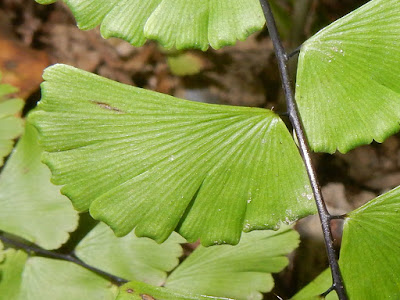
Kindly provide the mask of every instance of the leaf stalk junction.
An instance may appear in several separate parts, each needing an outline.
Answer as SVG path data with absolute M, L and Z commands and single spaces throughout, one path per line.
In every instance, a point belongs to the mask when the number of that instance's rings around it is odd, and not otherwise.
M 7 237 L 3 234 L 0 234 L 0 239 L 3 243 L 11 245 L 15 248 L 25 250 L 28 254 L 33 253 L 38 256 L 62 260 L 74 263 L 99 275 L 105 278 L 118 285 L 121 285 L 128 282 L 128 280 L 109 273 L 87 264 L 72 254 L 65 254 L 52 251 L 44 249 L 34 244 L 29 245 L 11 238 Z
M 274 17 L 268 0 L 260 0 L 261 5 L 265 16 L 270 37 L 273 43 L 276 57 L 278 62 L 278 66 L 282 82 L 282 86 L 285 96 L 288 114 L 290 122 L 295 132 L 298 142 L 300 153 L 304 162 L 313 192 L 321 224 L 329 263 L 332 275 L 332 279 L 333 283 L 330 289 L 321 296 L 327 295 L 330 291 L 335 290 L 340 300 L 346 300 L 348 299 L 336 256 L 336 252 L 334 248 L 330 221 L 336 217 L 331 216 L 326 207 L 311 159 L 310 149 L 294 96 L 288 69 L 288 62 L 291 56 L 287 54 L 283 46 L 279 35 Z

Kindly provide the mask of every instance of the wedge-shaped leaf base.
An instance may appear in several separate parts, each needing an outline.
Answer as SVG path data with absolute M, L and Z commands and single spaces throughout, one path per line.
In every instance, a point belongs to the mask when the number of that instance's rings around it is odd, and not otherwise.
M 263 28 L 265 21 L 259 0 L 211 0 L 207 1 L 189 0 L 74 0 L 63 0 L 71 9 L 81 29 L 91 29 L 101 24 L 101 32 L 104 37 L 116 37 L 121 38 L 136 46 L 142 46 L 147 38 L 157 40 L 166 48 L 176 47 L 177 49 L 194 48 L 206 50 L 210 44 L 215 49 L 234 44 L 238 39 L 243 40 L 252 33 Z M 39 3 L 44 4 L 56 3 L 56 0 L 35 0 Z
M 296 98 L 308 138 L 313 150 L 332 153 L 336 151 L 346 152 L 357 146 L 375 141 L 381 142 L 389 136 L 399 131 L 400 109 L 400 0 L 372 0 L 365 5 L 322 30 L 303 44 L 300 54 L 297 81 Z
M 183 254 L 180 244 L 186 241 L 177 234 L 173 233 L 168 240 L 162 244 L 158 244 L 153 240 L 146 238 L 137 238 L 133 233 L 121 238 L 117 238 L 109 227 L 102 223 L 100 223 L 81 241 L 74 251 L 77 256 L 86 263 L 99 269 L 103 270 L 120 277 L 130 280 L 136 280 L 156 285 L 163 285 L 167 276 L 166 272 L 171 270 L 176 267 L 179 262 L 178 258 Z
M 239 300 L 259 300 L 263 299 L 262 293 L 268 292 L 272 290 L 274 283 L 271 273 L 280 272 L 288 263 L 287 255 L 297 247 L 299 242 L 298 233 L 284 225 L 279 231 L 255 231 L 244 234 L 239 244 L 235 246 L 227 245 L 222 245 L 205 248 L 200 246 L 180 265 L 174 270 L 167 280 L 166 287 L 174 290 L 187 291 L 199 294 L 233 298 Z
M 64 65 L 56 65 L 46 70 L 42 87 L 43 97 L 39 105 L 40 109 L 32 115 L 35 124 L 41 133 L 41 141 L 47 152 L 43 159 L 53 171 L 53 183 L 64 185 L 62 192 L 70 198 L 77 209 L 83 211 L 89 209 L 92 216 L 110 225 L 118 236 L 126 235 L 136 227 L 136 235 L 150 237 L 159 242 L 165 241 L 174 229 L 191 242 L 201 238 L 203 245 L 227 243 L 238 244 L 242 230 L 277 228 L 280 221 L 289 222 L 315 212 L 315 206 L 303 163 L 296 147 L 284 123 L 273 112 L 263 109 L 213 105 L 182 100 L 169 96 L 128 86 Z
M 349 214 L 345 222 L 340 260 L 340 264 L 349 299 L 356 300 L 395 299 L 400 298 L 400 202 L 400 187 L 399 187 L 373 200 Z M 292 299 L 312 299 L 311 296 L 316 296 L 329 288 L 331 283 L 329 270 L 325 272 Z M 333 291 L 327 299 L 337 299 Z
M 47 249 L 54 249 L 59 247 L 69 238 L 69 232 L 75 231 L 78 221 L 78 216 L 71 203 L 66 197 L 60 194 L 60 188 L 54 185 L 50 181 L 51 173 L 45 165 L 41 163 L 42 150 L 37 141 L 37 131 L 31 124 L 27 123 L 25 133 L 18 143 L 15 150 L 6 164 L 0 176 L 0 230 L 8 232 L 22 237 Z

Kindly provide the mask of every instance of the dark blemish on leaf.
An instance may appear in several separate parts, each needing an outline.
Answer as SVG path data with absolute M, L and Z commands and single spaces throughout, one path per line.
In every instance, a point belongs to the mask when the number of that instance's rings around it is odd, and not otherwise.
M 143 300 L 156 300 L 156 299 L 149 295 L 145 294 L 142 294 L 140 295 Z
M 105 109 L 117 112 L 118 113 L 124 113 L 123 111 L 117 108 L 113 107 L 106 103 L 93 100 L 89 100 L 94 103 L 100 107 L 104 109 Z
M 126 292 L 132 294 L 130 293 L 134 293 L 134 290 L 130 288 L 126 290 Z

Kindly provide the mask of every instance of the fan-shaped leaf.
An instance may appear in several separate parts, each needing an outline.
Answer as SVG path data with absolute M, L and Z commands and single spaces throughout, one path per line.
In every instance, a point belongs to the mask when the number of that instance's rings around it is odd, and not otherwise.
M 9 85 L 5 84 L 0 84 L 0 166 L 2 166 L 4 162 L 3 158 L 11 152 L 13 144 L 13 139 L 17 138 L 23 131 L 23 123 L 21 119 L 14 116 L 21 111 L 24 102 L 20 99 L 7 99 L 7 96 L 17 91 L 17 89 Z
M 297 149 L 283 122 L 272 112 L 264 109 L 222 106 L 186 101 L 157 93 L 123 85 L 68 66 L 58 65 L 48 69 L 44 74 L 43 97 L 39 110 L 32 115 L 42 135 L 42 142 L 48 152 L 43 158 L 53 171 L 53 182 L 64 185 L 62 192 L 68 196 L 79 210 L 90 210 L 92 216 L 110 225 L 118 236 L 127 235 L 134 227 L 137 236 L 145 236 L 164 242 L 175 228 L 190 242 L 201 238 L 204 245 L 223 243 L 235 244 L 239 241 L 242 229 L 247 230 L 275 228 L 280 221 L 292 221 L 314 212 L 315 208 L 306 173 Z
M 154 241 L 147 238 L 138 238 L 132 233 L 122 238 L 117 238 L 113 233 L 111 229 L 104 224 L 100 223 L 81 241 L 75 250 L 76 255 L 85 262 L 100 269 L 129 280 L 138 280 L 155 285 L 162 285 L 165 281 L 167 271 L 171 271 L 179 263 L 178 259 L 182 254 L 182 249 L 179 243 L 185 242 L 184 239 L 174 232 L 167 241 L 160 245 Z
M 26 253 L 22 251 L 12 249 L 8 249 L 3 252 L 4 256 L 4 260 L 0 264 L 0 300 L 7 300 L 18 299 L 22 279 L 22 275 L 27 257 Z
M 63 0 L 71 9 L 81 29 L 92 29 L 101 23 L 101 32 L 104 37 L 118 37 L 126 40 L 137 47 L 143 45 L 147 38 L 159 41 L 163 46 L 170 48 L 174 46 L 178 49 L 189 48 L 207 49 L 209 44 L 215 49 L 234 44 L 237 39 L 243 40 L 252 33 L 262 28 L 265 22 L 259 0 L 211 0 L 207 1 L 189 0 L 93 0 Z M 43 5 L 55 2 L 55 0 L 35 0 Z
M 152 286 L 141 282 L 137 282 L 133 281 L 121 286 L 118 296 L 116 300 L 144 300 L 142 299 L 151 300 L 205 300 L 210 299 L 217 300 L 231 300 L 233 299 L 215 297 L 202 295 L 198 295 L 191 293 L 187 292 L 175 291 L 167 288 L 159 287 Z
M 397 188 L 375 199 L 358 209 L 350 213 L 344 227 L 342 246 L 340 261 L 342 272 L 350 299 L 370 300 L 379 299 L 396 299 L 400 298 L 400 209 L 400 187 Z
M 400 252 L 400 187 L 399 187 L 373 200 L 356 210 L 350 213 L 344 224 L 342 247 L 339 261 L 349 298 L 355 300 L 396 299 L 400 298 L 400 262 L 399 258 Z M 327 271 L 322 274 L 312 283 L 292 299 L 311 299 L 305 296 L 317 295 L 328 289 L 331 284 L 329 272 Z M 338 299 L 331 293 L 328 299 Z
M 63 300 L 96 300 L 94 299 L 114 300 L 117 293 L 117 287 L 113 285 L 105 279 L 97 275 L 90 271 L 70 262 L 63 261 L 39 257 L 33 257 L 28 259 L 25 266 L 22 277 L 21 291 L 18 300 L 42 300 L 46 299 Z
M 209 248 L 199 247 L 169 276 L 166 283 L 166 287 L 175 290 L 189 291 L 193 293 L 224 297 L 228 297 L 240 300 L 254 300 L 263 298 L 261 292 L 268 292 L 274 287 L 273 279 L 270 273 L 280 272 L 287 264 L 288 260 L 285 256 L 295 249 L 298 245 L 299 241 L 297 232 L 285 227 L 277 231 L 255 231 L 244 234 L 239 244 L 235 246 L 227 245 L 214 246 Z
M 373 139 L 380 142 L 400 129 L 399 121 L 400 113 L 400 0 L 373 0 L 362 7 L 339 20 L 322 30 L 303 44 L 300 55 L 298 68 L 296 97 L 309 141 L 313 150 L 333 153 L 337 149 L 343 153 L 359 145 L 370 143 Z
M 47 249 L 52 249 L 57 248 L 69 238 L 68 232 L 72 231 L 76 228 L 78 217 L 69 200 L 60 194 L 60 188 L 50 183 L 50 173 L 47 167 L 41 163 L 41 157 L 42 151 L 37 142 L 37 130 L 27 122 L 25 135 L 22 137 L 0 176 L 0 229 L 20 236 Z

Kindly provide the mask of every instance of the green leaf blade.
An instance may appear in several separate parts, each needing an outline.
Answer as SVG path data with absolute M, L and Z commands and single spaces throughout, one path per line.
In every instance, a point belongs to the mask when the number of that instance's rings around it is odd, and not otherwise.
M 328 268 L 320 274 L 310 283 L 290 299 L 292 300 L 316 300 L 320 299 L 333 300 L 338 300 L 338 297 L 335 291 L 330 292 L 324 299 L 320 295 L 324 293 L 329 289 L 332 284 L 332 279 L 331 270 Z
M 19 136 L 23 131 L 23 123 L 22 119 L 17 117 L 16 114 L 20 113 L 24 105 L 23 99 L 8 99 L 10 94 L 14 93 L 18 90 L 11 85 L 5 84 L 0 84 L 0 166 L 4 165 L 4 158 L 11 152 L 14 142 L 13 140 Z
M 108 226 L 104 224 L 100 223 L 81 241 L 75 250 L 76 255 L 82 260 L 88 264 L 116 275 L 129 280 L 136 280 L 159 286 L 165 282 L 166 276 L 166 272 L 171 271 L 179 263 L 178 259 L 182 254 L 182 249 L 179 243 L 184 242 L 183 238 L 174 233 L 167 241 L 160 245 L 149 239 L 145 238 L 138 238 L 132 233 L 122 238 L 117 238 Z
M 102 277 L 86 269 L 71 262 L 39 257 L 28 257 L 26 252 L 10 248 L 1 252 L 3 259 L 0 263 L 0 300 L 41 300 L 45 299 L 64 300 L 89 300 L 94 299 L 113 300 L 117 295 L 117 287 Z
M 94 28 L 100 24 L 104 18 L 118 1 L 114 0 L 109 1 L 99 0 L 84 0 L 86 1 L 78 0 L 63 0 L 68 5 L 76 19 L 79 28 L 83 30 L 88 30 Z
M 146 38 L 144 34 L 143 29 L 147 21 L 156 8 L 160 4 L 161 0 L 142 1 L 140 0 L 124 0 L 126 1 L 121 1 L 115 5 L 115 8 L 110 11 L 105 17 L 101 25 L 101 33 L 104 38 L 115 37 L 123 39 L 136 46 L 141 46 L 146 42 Z
M 381 142 L 391 135 L 399 131 L 400 127 L 398 120 L 400 116 L 400 88 L 398 84 L 400 77 L 398 71 L 400 67 L 400 16 L 398 12 L 400 8 L 400 2 L 393 0 L 373 0 L 365 5 L 322 30 L 303 44 L 300 55 L 297 82 L 296 98 L 312 150 L 331 153 L 337 150 L 344 153 L 360 145 L 371 143 L 373 140 Z
M 113 1 L 107 0 L 64 0 L 73 13 L 80 28 L 84 30 L 92 29 L 101 24 L 101 33 L 105 38 L 112 37 L 122 38 L 135 46 L 142 46 L 147 39 L 154 39 L 167 48 L 185 49 L 194 48 L 205 51 L 209 46 L 218 49 L 224 46 L 233 44 L 238 40 L 244 40 L 252 33 L 259 30 L 264 26 L 265 20 L 259 1 L 255 0 L 247 1 L 243 0 L 225 1 L 213 0 L 209 1 L 181 0 L 153 0 L 147 1 L 133 0 Z M 54 0 L 35 0 L 39 3 L 46 4 L 55 2 Z
M 285 256 L 298 246 L 298 234 L 294 231 L 286 227 L 276 232 L 272 231 L 255 231 L 244 234 L 239 244 L 235 246 L 227 245 L 214 246 L 206 248 L 201 246 L 196 249 L 178 268 L 174 270 L 167 280 L 166 287 L 175 290 L 189 291 L 194 293 L 203 294 L 220 297 L 228 297 L 240 300 L 255 299 L 262 299 L 262 294 L 259 292 L 269 292 L 273 287 L 274 283 L 270 273 L 280 271 L 287 265 L 288 261 Z
M 167 49 L 174 47 L 179 50 L 191 47 L 205 51 L 208 47 L 208 38 L 207 34 L 209 13 L 208 6 L 208 1 L 167 0 L 163 0 L 155 10 L 147 21 L 144 29 L 145 34 L 148 38 L 156 40 Z
M 47 5 L 57 2 L 57 0 L 35 0 L 36 2 L 40 4 Z
M 400 220 L 399 216 L 400 212 L 400 187 L 397 188 L 373 200 L 351 213 L 346 221 L 344 228 L 340 264 L 350 299 L 378 299 L 376 298 L 395 299 L 400 297 L 400 264 L 398 258 L 400 246 L 399 236 L 400 234 Z M 362 263 L 353 263 L 362 257 Z
M 116 300 L 137 300 L 150 299 L 165 300 L 205 300 L 209 299 L 220 300 L 234 300 L 232 299 L 215 297 L 203 295 L 193 294 L 193 293 L 177 291 L 162 287 L 157 287 L 153 286 L 140 282 L 133 281 L 121 286 L 118 296 Z
M 259 30 L 264 26 L 265 20 L 262 10 L 260 8 L 260 3 L 256 1 L 236 0 L 232 1 L 226 0 L 222 0 L 218 1 L 209 1 L 209 9 L 210 13 L 208 22 L 208 37 L 212 48 L 219 49 L 225 46 L 232 45 L 238 40 L 244 40 L 251 34 Z M 234 14 L 231 12 L 238 12 Z
M 178 230 L 189 242 L 201 238 L 204 245 L 224 243 L 238 244 L 242 230 L 276 228 L 280 221 L 289 222 L 315 212 L 315 206 L 302 160 L 292 139 L 283 122 L 272 112 L 264 109 L 223 106 L 192 102 L 120 84 L 68 66 L 56 65 L 46 70 L 40 110 L 34 113 L 33 119 L 41 134 L 41 141 L 48 152 L 43 158 L 52 170 L 54 183 L 65 186 L 60 190 L 70 198 L 77 209 L 82 211 L 90 209 L 92 216 L 108 224 L 118 236 L 126 235 L 135 228 L 136 235 L 149 237 L 159 242 L 165 241 L 174 229 Z
M 47 249 L 53 249 L 57 248 L 69 238 L 69 233 L 76 229 L 78 219 L 78 215 L 67 198 L 61 195 L 58 188 L 50 183 L 50 173 L 47 167 L 41 163 L 41 158 L 42 150 L 38 144 L 36 130 L 28 121 L 25 133 L 18 143 L 15 150 L 6 165 L 0 177 L 0 226 L 1 230 L 20 236 Z
M 372 200 L 366 204 L 350 213 L 346 219 L 344 225 L 341 251 L 339 263 L 349 299 L 356 300 L 397 299 L 400 295 L 400 267 L 399 256 L 400 242 L 399 238 L 400 234 L 400 186 Z M 332 283 L 329 269 L 322 273 L 312 282 L 294 296 L 293 300 L 317 299 L 319 295 L 328 289 Z M 335 293 L 331 292 L 326 299 L 338 299 Z
M 19 300 L 39 300 L 48 299 L 67 300 L 98 299 L 111 300 L 115 299 L 117 292 L 117 287 L 113 285 L 105 279 L 82 267 L 70 262 L 45 258 L 39 257 L 31 257 L 26 263 L 22 278 L 21 290 Z
M 7 250 L 3 252 L 4 256 L 4 260 L 0 264 L 0 300 L 18 299 L 22 280 L 22 275 L 25 265 L 27 258 L 27 254 L 23 251 L 11 249 L 7 249 Z

